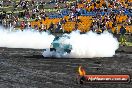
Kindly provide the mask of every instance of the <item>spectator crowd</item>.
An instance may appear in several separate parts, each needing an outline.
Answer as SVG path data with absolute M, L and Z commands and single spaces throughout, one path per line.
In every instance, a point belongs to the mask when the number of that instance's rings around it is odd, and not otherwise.
M 44 0 L 5 0 L 4 2 L 0 1 L 0 7 L 6 7 L 13 6 L 11 12 L 5 11 L 1 11 L 0 16 L 0 23 L 5 27 L 21 28 L 22 29 L 31 27 L 37 30 L 43 31 L 44 30 L 53 30 L 51 29 L 59 30 L 63 30 L 64 29 L 63 25 L 64 25 L 68 22 L 74 22 L 74 28 L 70 30 L 77 30 L 79 25 L 79 22 L 81 22 L 85 25 L 90 24 L 89 26 L 91 27 L 85 26 L 89 28 L 89 30 L 102 32 L 105 30 L 111 31 L 114 33 L 123 28 L 125 28 L 127 32 L 132 32 L 132 18 L 131 20 L 132 14 L 132 10 L 131 8 L 132 4 L 132 0 L 50 0 L 52 1 Z M 56 24 L 53 22 L 48 20 L 50 22 L 43 22 L 47 20 L 47 19 L 59 19 Z M 39 27 L 37 24 L 32 25 L 32 22 L 37 21 L 41 21 L 39 20 L 44 20 L 39 23 Z M 91 21 L 87 22 L 88 20 L 82 19 L 84 17 L 90 17 Z M 56 9 L 56 11 L 47 11 L 45 10 L 50 8 L 51 9 Z M 53 15 L 54 15 L 57 14 L 58 16 L 59 17 L 51 18 L 49 17 Z M 65 10 L 65 13 L 62 13 L 63 10 Z M 47 23 L 51 25 L 49 25 L 47 27 Z M 88 14 L 93 13 L 90 15 Z M 18 14 L 17 12 L 18 10 Z

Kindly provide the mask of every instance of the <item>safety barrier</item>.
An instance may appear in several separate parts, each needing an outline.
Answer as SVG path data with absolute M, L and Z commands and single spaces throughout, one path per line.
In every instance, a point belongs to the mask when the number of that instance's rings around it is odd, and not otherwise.
M 104 11 L 100 12 L 92 11 L 88 11 L 85 9 L 79 9 L 81 10 L 77 13 L 80 13 L 80 16 L 96 16 L 97 14 L 101 14 L 102 16 L 107 15 L 111 14 L 110 13 L 110 12 L 118 13 L 119 15 L 120 11 L 120 10 L 113 9 L 111 12 L 110 10 L 109 8 L 107 12 L 102 12 Z M 63 11 L 62 9 L 60 14 L 56 14 L 52 15 L 54 14 L 50 15 L 49 14 L 49 18 L 63 18 L 64 16 L 68 16 L 70 12 L 69 10 L 65 9 L 63 9 Z M 132 16 L 132 12 L 131 9 L 124 9 L 124 14 L 130 16 Z M 77 15 L 77 14 L 76 13 L 76 15 Z

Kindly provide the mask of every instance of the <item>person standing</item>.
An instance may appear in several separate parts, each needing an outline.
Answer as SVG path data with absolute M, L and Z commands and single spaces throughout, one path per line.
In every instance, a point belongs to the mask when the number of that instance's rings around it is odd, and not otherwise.
M 120 30 L 121 36 L 120 34 L 120 39 L 121 45 L 125 46 L 126 44 L 126 37 L 125 36 L 126 30 L 124 26 L 121 26 Z

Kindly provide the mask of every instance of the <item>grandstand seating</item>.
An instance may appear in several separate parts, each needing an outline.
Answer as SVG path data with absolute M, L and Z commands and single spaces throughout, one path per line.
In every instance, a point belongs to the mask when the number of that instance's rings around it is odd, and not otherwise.
M 81 31 L 82 32 L 84 32 L 89 31 L 92 21 L 92 16 L 96 16 L 97 14 L 101 14 L 103 18 L 104 15 L 109 15 L 109 13 L 111 9 L 109 9 L 110 8 L 113 6 L 109 3 L 108 4 L 109 7 L 108 10 L 107 12 L 98 12 L 94 11 L 94 4 L 90 5 L 92 6 L 86 7 L 85 8 L 85 4 L 80 4 L 80 3 L 76 6 L 78 6 L 79 9 L 80 7 L 80 12 L 79 10 L 80 16 L 77 17 L 79 18 L 81 22 L 75 23 L 77 22 L 72 21 L 74 22 L 70 22 L 69 19 L 70 17 L 68 16 L 70 12 L 69 10 L 65 9 L 61 10 L 61 14 L 52 14 L 48 16 L 44 22 L 44 20 L 35 22 L 36 21 L 31 22 L 31 26 L 34 27 L 34 25 L 38 25 L 36 26 L 40 27 L 40 22 L 41 22 L 49 28 L 49 27 L 51 23 L 56 24 L 63 18 L 67 21 L 66 23 L 62 25 L 62 27 L 65 31 L 70 32 L 75 29 L 76 29 L 75 27 L 77 26 L 77 29 Z M 131 10 L 129 9 L 124 9 L 124 15 L 120 14 L 119 14 L 116 16 L 116 20 L 117 24 L 126 21 L 127 17 L 128 16 L 132 16 Z M 109 21 L 106 23 L 107 27 L 108 27 L 112 29 L 112 32 L 115 32 L 117 29 L 118 34 L 120 31 L 121 25 L 117 25 L 117 27 L 114 27 L 112 26 L 113 22 L 111 21 Z M 100 3 L 96 3 L 96 6 L 97 8 L 102 7 L 102 6 L 105 2 L 105 0 L 100 0 Z M 132 26 L 126 26 L 127 33 L 128 32 L 132 32 Z M 120 10 L 114 9 L 113 8 L 112 12 L 116 13 L 120 13 Z M 119 1 L 123 3 L 124 3 L 125 0 L 117 0 Z M 92 0 L 87 0 L 87 2 L 89 2 Z M 132 0 L 127 0 L 130 2 L 132 2 Z
M 68 21 L 69 17 L 70 16 L 64 16 L 64 20 L 65 19 L 69 22 L 66 22 L 66 23 L 62 25 L 62 27 L 65 31 L 70 32 L 74 30 L 75 28 L 76 23 L 79 31 L 80 29 L 81 32 L 85 32 L 89 31 L 92 21 L 92 16 L 81 16 L 77 17 L 79 18 L 81 22 L 78 23 L 74 22 L 70 22 Z M 35 28 L 34 27 L 36 24 L 39 28 L 40 26 L 40 22 L 41 22 L 48 27 L 46 28 L 48 29 L 51 23 L 56 24 L 59 22 L 60 22 L 61 18 L 51 18 L 53 19 L 49 18 L 46 18 L 45 22 L 44 20 L 36 21 L 32 21 L 31 23 L 31 27 Z M 117 25 L 117 27 L 112 27 L 112 23 L 114 22 L 109 21 L 107 24 L 108 27 L 112 28 L 112 32 L 114 33 L 116 29 L 118 34 L 120 31 L 121 25 Z M 127 19 L 123 17 L 125 16 L 119 17 L 121 16 L 117 16 L 118 23 L 119 22 L 123 22 L 121 21 Z M 127 33 L 128 32 L 132 32 L 132 26 L 126 26 Z
M 63 26 L 62 24 L 62 28 L 67 32 L 70 32 L 74 30 L 75 28 L 75 26 L 76 22 L 66 22 Z

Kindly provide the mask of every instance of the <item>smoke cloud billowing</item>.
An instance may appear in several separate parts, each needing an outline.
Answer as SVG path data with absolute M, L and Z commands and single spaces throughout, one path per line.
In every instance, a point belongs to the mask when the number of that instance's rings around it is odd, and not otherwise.
M 45 32 L 40 33 L 36 31 L 31 31 L 30 29 L 28 30 L 25 29 L 24 31 L 15 31 L 13 32 L 8 30 L 1 27 L 0 30 L 0 47 L 16 48 L 26 48 L 39 49 L 50 48 L 50 45 L 54 38 L 54 36 L 49 34 Z
M 64 34 L 66 35 L 70 37 L 71 38 L 64 37 L 66 38 L 61 39 L 60 44 L 61 42 L 72 45 L 72 50 L 70 54 L 66 54 L 60 55 L 57 53 L 57 58 L 59 55 L 59 58 L 63 57 L 72 58 L 85 58 L 102 57 L 113 57 L 111 56 L 115 55 L 115 51 L 118 49 L 119 45 L 118 41 L 117 39 L 113 37 L 113 35 L 107 32 L 102 33 L 104 34 L 99 34 L 101 35 L 91 32 L 91 31 L 85 34 L 81 34 L 77 31 L 75 31 L 69 34 Z M 52 43 L 54 38 L 56 38 L 53 35 L 49 34 L 46 32 L 39 33 L 39 32 L 28 30 L 21 31 L 17 31 L 13 32 L 5 29 L 4 28 L 0 28 L 0 47 L 17 48 L 24 48 L 41 49 L 45 49 L 50 48 L 51 43 Z M 52 56 L 50 51 L 49 51 L 45 54 L 43 53 L 44 56 Z M 61 53 L 61 48 L 60 51 Z
M 80 34 L 80 33 L 76 31 L 77 32 L 73 32 L 69 35 L 70 37 L 70 39 L 67 39 L 66 42 L 67 43 L 71 44 L 73 49 L 72 50 L 71 54 L 70 52 L 70 57 L 75 58 L 86 58 L 101 57 L 113 57 L 111 56 L 115 55 L 115 51 L 119 48 L 119 44 L 117 39 L 113 37 L 113 35 L 111 33 L 105 32 L 101 34 L 98 34 L 94 33 L 91 31 L 85 34 Z
M 71 38 L 64 37 L 60 38 L 59 42 L 64 44 L 68 44 L 72 45 L 72 50 L 70 54 L 63 54 L 62 56 L 62 52 L 56 53 L 53 52 L 53 53 L 48 50 L 47 52 L 43 53 L 43 55 L 48 57 L 53 56 L 60 58 L 60 57 L 73 58 L 85 58 L 102 57 L 113 57 L 111 56 L 115 55 L 115 51 L 118 49 L 119 45 L 118 40 L 116 38 L 115 39 L 111 33 L 105 32 L 101 34 L 98 34 L 94 33 L 91 31 L 85 34 L 80 34 L 80 32 L 76 31 L 75 31 L 70 34 L 64 34 L 66 35 L 70 37 Z

